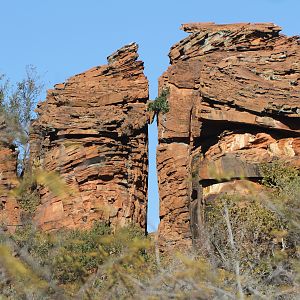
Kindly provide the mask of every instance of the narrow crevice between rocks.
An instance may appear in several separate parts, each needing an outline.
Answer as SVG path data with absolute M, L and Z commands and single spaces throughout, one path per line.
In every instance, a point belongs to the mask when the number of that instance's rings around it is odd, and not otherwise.
M 158 138 L 158 130 L 157 123 L 155 118 L 152 123 L 148 125 L 148 198 L 147 213 L 146 211 L 147 217 L 147 232 L 149 233 L 157 231 L 160 220 L 159 215 L 159 201 L 158 178 L 157 172 L 156 153 L 156 149 L 159 143 Z

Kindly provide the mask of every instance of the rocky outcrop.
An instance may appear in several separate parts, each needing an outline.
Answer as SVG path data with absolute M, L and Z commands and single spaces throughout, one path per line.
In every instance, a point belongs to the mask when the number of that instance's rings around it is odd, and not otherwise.
M 63 228 L 86 228 L 91 226 L 94 221 L 105 221 L 112 225 L 122 225 L 133 222 L 145 228 L 146 222 L 148 157 L 147 152 L 148 147 L 147 118 L 148 82 L 143 73 L 143 62 L 138 61 L 137 45 L 133 43 L 122 48 L 108 57 L 108 65 L 99 66 L 70 78 L 64 83 L 55 85 L 54 89 L 48 91 L 47 98 L 45 102 L 39 104 L 37 109 L 38 119 L 33 123 L 31 135 L 31 159 L 35 168 L 59 173 L 67 185 L 68 191 L 72 191 L 71 196 L 63 198 L 49 189 L 50 184 L 39 188 L 41 202 L 35 213 L 35 221 L 39 227 L 46 231 L 51 231 Z
M 158 119 L 159 131 L 159 143 L 157 154 L 160 200 L 160 218 L 159 233 L 161 242 L 165 245 L 188 245 L 199 238 L 203 219 L 204 204 L 227 190 L 231 192 L 240 191 L 245 193 L 252 189 L 259 189 L 258 181 L 261 177 L 259 164 L 279 158 L 300 166 L 300 43 L 298 37 L 287 37 L 280 34 L 281 28 L 273 24 L 246 24 L 218 25 L 210 23 L 183 24 L 182 29 L 191 34 L 172 47 L 169 54 L 171 65 L 161 77 L 159 83 L 159 90 L 169 89 L 168 99 L 170 110 L 165 114 L 160 114 Z
M 15 198 L 10 195 L 11 190 L 16 187 L 17 183 L 17 152 L 12 140 L 9 134 L 9 131 L 4 121 L 4 117 L 0 115 L 0 225 L 4 225 L 8 230 L 13 231 L 20 222 L 20 211 L 19 206 Z

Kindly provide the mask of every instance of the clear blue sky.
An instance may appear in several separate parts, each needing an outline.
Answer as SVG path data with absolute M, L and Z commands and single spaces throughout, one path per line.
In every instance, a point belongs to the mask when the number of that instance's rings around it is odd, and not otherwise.
M 300 35 L 300 0 L 190 0 L 180 1 L 172 0 L 132 1 L 116 0 L 112 1 L 90 0 L 2 0 L 0 8 L 1 43 L 0 50 L 0 73 L 4 73 L 14 81 L 21 79 L 24 73 L 25 66 L 29 64 L 36 66 L 46 84 L 46 88 L 50 88 L 56 83 L 62 82 L 69 77 L 97 65 L 105 64 L 107 56 L 125 44 L 135 41 L 140 45 L 140 57 L 145 63 L 145 73 L 150 83 L 150 95 L 153 100 L 157 93 L 157 79 L 167 67 L 169 62 L 167 54 L 171 45 L 185 37 L 185 33 L 179 30 L 180 23 L 213 21 L 217 23 L 250 22 L 273 22 L 283 27 L 283 33 L 290 35 Z M 158 197 L 155 166 L 155 152 L 157 136 L 155 125 L 150 125 L 150 167 L 149 190 L 149 211 L 148 222 L 150 231 L 155 230 L 159 222 L 158 213 Z

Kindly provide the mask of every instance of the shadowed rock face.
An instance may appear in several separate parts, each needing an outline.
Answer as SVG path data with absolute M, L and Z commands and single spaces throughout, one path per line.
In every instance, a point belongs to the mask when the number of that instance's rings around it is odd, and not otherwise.
M 4 122 L 4 118 L 0 114 L 0 224 L 4 224 L 10 231 L 14 231 L 15 227 L 20 223 L 20 211 L 19 206 L 17 202 L 14 198 L 9 195 L 9 191 L 14 188 L 17 184 L 17 152 L 12 140 L 8 133 L 8 130 Z
M 105 221 L 112 225 L 122 225 L 133 222 L 145 229 L 146 221 L 148 159 L 147 152 L 148 146 L 147 118 L 148 82 L 143 73 L 143 62 L 138 61 L 137 45 L 133 43 L 122 48 L 108 57 L 108 65 L 99 66 L 70 78 L 65 83 L 57 84 L 53 90 L 49 90 L 46 101 L 39 104 L 37 110 L 38 118 L 33 124 L 33 129 L 31 133 L 31 153 L 33 164 L 39 166 L 48 171 L 55 171 L 59 173 L 72 191 L 73 195 L 62 200 L 45 187 L 40 187 L 41 202 L 36 211 L 35 220 L 38 226 L 44 230 L 49 231 L 64 228 L 88 228 L 97 220 Z
M 225 192 L 240 191 L 246 193 L 252 189 L 260 189 L 257 180 L 261 177 L 258 166 L 262 162 L 269 162 L 279 157 L 300 167 L 300 45 L 298 37 L 288 37 L 279 34 L 281 28 L 273 24 L 244 24 L 216 25 L 212 23 L 183 24 L 182 29 L 191 34 L 171 48 L 169 56 L 171 65 L 159 80 L 160 91 L 169 86 L 170 94 L 168 98 L 170 109 L 165 115 L 160 115 L 158 120 L 159 132 L 159 145 L 157 151 L 157 156 L 160 197 L 160 216 L 161 222 L 159 228 L 160 239 L 163 245 L 188 245 L 199 238 L 204 203 Z

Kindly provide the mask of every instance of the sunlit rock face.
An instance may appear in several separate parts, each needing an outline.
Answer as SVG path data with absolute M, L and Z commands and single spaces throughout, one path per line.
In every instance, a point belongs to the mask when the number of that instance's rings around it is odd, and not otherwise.
M 8 128 L 7 127 L 4 120 L 4 117 L 0 115 L 0 225 L 4 225 L 5 228 L 12 232 L 13 232 L 20 223 L 20 209 L 18 204 L 16 200 L 10 193 L 17 185 L 17 159 L 18 155 Z
M 122 226 L 132 222 L 145 229 L 146 222 L 148 159 L 147 103 L 148 99 L 148 82 L 143 72 L 143 62 L 138 61 L 137 45 L 133 43 L 125 46 L 110 56 L 107 65 L 95 67 L 83 73 L 73 76 L 64 83 L 55 85 L 54 89 L 48 91 L 46 101 L 39 104 L 37 110 L 38 118 L 33 124 L 31 135 L 31 159 L 36 168 L 59 173 L 71 192 L 71 196 L 62 197 L 47 187 L 39 187 L 41 202 L 36 211 L 35 220 L 38 227 L 46 231 L 51 231 L 63 228 L 88 228 L 96 221 L 104 221 L 114 226 L 118 225 Z
M 159 233 L 161 244 L 165 246 L 185 246 L 197 241 L 201 233 L 200 229 L 203 223 L 203 211 L 206 202 L 212 200 L 222 193 L 248 192 L 260 188 L 258 181 L 261 177 L 258 164 L 280 158 L 300 167 L 300 43 L 298 37 L 287 37 L 280 34 L 281 28 L 273 24 L 247 24 L 216 25 L 213 23 L 193 23 L 182 25 L 182 29 L 191 34 L 172 47 L 169 54 L 171 66 L 159 79 L 160 91 L 168 87 L 170 92 L 168 99 L 170 109 L 168 113 L 159 115 L 158 123 L 159 129 L 159 143 L 157 154 L 160 200 L 160 220 Z

